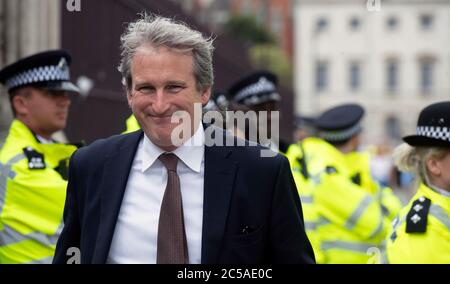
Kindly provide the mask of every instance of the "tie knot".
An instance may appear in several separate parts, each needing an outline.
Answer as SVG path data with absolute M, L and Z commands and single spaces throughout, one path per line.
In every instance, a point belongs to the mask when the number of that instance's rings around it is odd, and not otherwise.
M 158 159 L 160 160 L 167 169 L 167 170 L 176 172 L 177 162 L 178 162 L 178 158 L 175 154 L 171 153 L 163 153 L 165 154 L 161 154 Z

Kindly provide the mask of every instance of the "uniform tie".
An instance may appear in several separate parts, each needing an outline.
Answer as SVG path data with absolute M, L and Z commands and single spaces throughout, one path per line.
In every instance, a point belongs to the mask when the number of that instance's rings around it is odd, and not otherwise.
M 185 264 L 189 263 L 188 250 L 184 225 L 184 220 L 182 204 L 182 198 L 180 188 L 180 182 L 179 177 L 176 171 L 178 157 L 170 152 L 159 156 L 159 160 L 163 163 L 167 170 L 168 175 L 168 179 L 161 207 L 158 229 L 157 254 L 157 264 Z

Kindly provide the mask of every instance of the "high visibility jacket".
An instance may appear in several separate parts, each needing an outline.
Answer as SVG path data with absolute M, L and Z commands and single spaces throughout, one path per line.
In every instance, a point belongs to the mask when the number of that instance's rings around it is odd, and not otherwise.
M 27 127 L 20 121 L 14 119 L 4 145 L 0 152 L 0 263 L 51 263 L 57 240 L 62 229 L 62 218 L 66 194 L 68 163 L 70 157 L 77 147 L 60 143 L 48 144 L 41 144 Z
M 450 197 L 441 194 L 431 189 L 425 185 L 421 184 L 418 191 L 406 207 L 402 209 L 398 217 L 394 222 L 391 230 L 386 240 L 386 249 L 385 262 L 390 263 L 433 263 L 450 264 Z
M 350 176 L 353 182 L 359 185 L 368 192 L 377 196 L 377 198 L 382 206 L 383 212 L 390 222 L 392 222 L 402 208 L 402 204 L 398 197 L 393 192 L 391 188 L 380 186 L 372 177 L 370 169 L 370 156 L 369 152 L 364 152 L 354 151 L 345 155 L 348 164 L 347 165 L 350 171 Z
M 126 130 L 122 133 L 128 133 L 136 131 L 140 129 L 141 128 L 138 122 L 133 114 L 126 120 Z
M 312 191 L 314 187 L 314 185 L 307 170 L 304 152 L 303 145 L 298 143 L 290 145 L 285 155 L 288 159 L 290 163 L 292 172 L 300 198 L 301 199 L 305 230 L 315 253 L 315 260 L 319 263 L 322 257 L 320 250 L 320 243 L 316 231 L 319 217 L 314 208 Z
M 298 148 L 291 148 L 288 154 L 292 167 L 302 201 L 306 224 L 311 223 L 310 227 L 307 227 L 307 232 L 315 249 L 317 263 L 368 263 L 371 258 L 370 251 L 381 246 L 385 236 L 388 225 L 388 221 L 383 215 L 382 207 L 376 195 L 352 180 L 353 169 L 349 167 L 346 156 L 330 144 L 319 138 L 310 137 L 302 141 L 303 154 Z M 300 174 L 302 164 L 307 166 L 308 177 L 307 182 Z M 295 158 L 294 152 L 298 155 L 303 155 L 303 160 Z M 311 201 L 310 205 L 306 206 L 304 200 Z

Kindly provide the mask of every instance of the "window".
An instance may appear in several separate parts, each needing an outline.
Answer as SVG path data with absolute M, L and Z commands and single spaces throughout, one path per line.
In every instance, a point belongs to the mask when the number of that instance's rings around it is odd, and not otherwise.
M 359 29 L 359 28 L 361 24 L 361 22 L 359 18 L 355 17 L 351 18 L 351 19 L 349 23 L 350 27 L 350 29 L 354 31 Z
M 349 67 L 350 88 L 352 91 L 356 91 L 360 89 L 361 83 L 361 67 L 359 62 L 352 62 Z
M 393 92 L 397 91 L 398 87 L 399 71 L 398 61 L 396 60 L 389 60 L 387 63 L 386 71 L 387 77 L 387 89 L 389 92 Z
M 326 89 L 328 84 L 328 66 L 327 62 L 319 61 L 321 62 L 317 62 L 316 67 L 315 73 L 316 73 L 315 81 L 316 89 L 319 93 L 320 92 Z
M 396 17 L 392 16 L 388 18 L 386 22 L 387 27 L 389 30 L 393 30 L 397 29 L 398 25 L 398 19 Z
M 386 119 L 385 126 L 386 133 L 388 136 L 390 138 L 395 141 L 397 141 L 401 140 L 402 135 L 401 134 L 401 130 L 400 123 L 397 117 L 393 116 L 391 116 Z
M 420 89 L 423 95 L 424 94 L 428 94 L 432 91 L 433 87 L 433 64 L 434 66 L 433 60 L 429 59 L 422 59 L 419 61 L 420 75 Z
M 420 16 L 420 23 L 421 27 L 423 30 L 427 30 L 431 29 L 431 28 L 433 24 L 433 16 L 429 14 L 424 14 Z
M 316 32 L 320 32 L 324 30 L 328 27 L 328 20 L 325 18 L 322 17 L 318 19 L 316 23 Z

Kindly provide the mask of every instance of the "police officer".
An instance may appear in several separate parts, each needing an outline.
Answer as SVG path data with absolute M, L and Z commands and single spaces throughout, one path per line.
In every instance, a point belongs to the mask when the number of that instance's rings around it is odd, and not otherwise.
M 306 224 L 309 224 L 309 231 L 319 263 L 367 263 L 370 259 L 368 252 L 380 246 L 384 238 L 389 220 L 385 214 L 382 206 L 380 189 L 371 178 L 367 156 L 356 152 L 360 144 L 361 122 L 364 115 L 364 110 L 361 106 L 354 104 L 345 104 L 327 110 L 314 121 L 319 137 L 310 137 L 303 140 L 300 144 L 303 151 L 295 156 L 295 148 L 290 148 L 287 155 L 290 160 L 304 206 Z
M 251 137 L 246 132 L 246 138 L 280 152 L 285 153 L 287 149 L 288 144 L 278 139 L 280 138 L 271 136 L 277 136 L 277 133 L 272 133 L 272 127 L 279 127 L 279 121 L 272 116 L 272 112 L 279 111 L 279 104 L 281 97 L 278 91 L 278 77 L 274 74 L 265 70 L 258 70 L 240 79 L 232 84 L 228 91 L 229 101 L 234 104 L 238 105 L 242 105 L 246 107 L 251 111 L 256 112 L 256 120 L 250 121 L 249 127 L 258 127 L 257 137 Z M 267 118 L 260 116 L 261 112 L 267 112 Z
M 397 147 L 394 153 L 395 161 L 400 170 L 413 173 L 419 182 L 419 187 L 417 192 L 406 207 L 402 209 L 399 215 L 393 223 L 393 227 L 387 238 L 386 263 L 433 263 L 450 264 L 450 101 L 433 104 L 422 110 L 417 123 L 417 134 L 404 137 L 405 143 Z
M 0 263 L 51 263 L 57 240 L 62 229 L 62 217 L 66 194 L 68 161 L 72 153 L 76 150 L 75 146 L 56 142 L 52 137 L 54 133 L 65 128 L 70 102 L 68 93 L 78 93 L 78 88 L 70 82 L 69 69 L 71 58 L 68 53 L 62 50 L 54 50 L 36 54 L 20 60 L 0 70 L 0 82 L 5 85 L 8 91 L 14 118 L 4 145 L 0 152 Z

